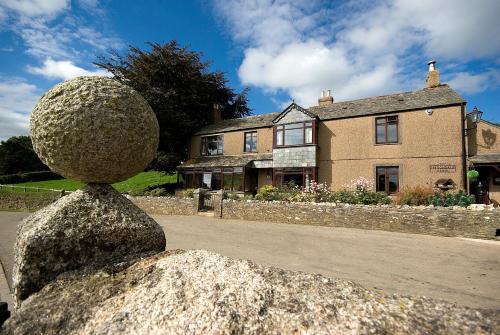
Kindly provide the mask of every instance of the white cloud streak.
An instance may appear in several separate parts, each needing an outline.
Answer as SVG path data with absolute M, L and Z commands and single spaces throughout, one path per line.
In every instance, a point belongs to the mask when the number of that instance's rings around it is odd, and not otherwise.
M 20 15 L 31 17 L 38 16 L 51 16 L 55 15 L 64 10 L 68 9 L 70 5 L 70 0 L 0 0 L 0 6 L 13 11 Z
M 498 87 L 500 82 L 500 70 L 492 69 L 485 72 L 479 73 L 474 74 L 469 72 L 458 72 L 453 74 L 448 81 L 449 85 L 458 90 L 462 92 L 471 94 L 478 93 L 484 91 L 488 89 L 494 89 Z
M 110 73 L 108 71 L 101 69 L 97 69 L 90 71 L 80 67 L 76 66 L 73 62 L 69 61 L 56 61 L 50 58 L 49 58 L 44 61 L 42 66 L 38 67 L 28 66 L 27 69 L 30 73 L 35 74 L 41 75 L 47 78 L 52 79 L 59 79 L 68 80 L 80 76 L 93 76 L 97 75 L 106 76 L 110 76 Z
M 500 2 L 493 0 L 484 0 L 479 3 L 466 0 L 421 1 L 401 0 L 358 3 L 352 2 L 336 8 L 327 8 L 329 2 L 269 0 L 252 1 L 238 0 L 231 1 L 215 0 L 215 11 L 229 30 L 232 38 L 244 48 L 244 57 L 238 71 L 239 77 L 243 84 L 259 87 L 270 93 L 285 92 L 305 106 L 316 104 L 319 93 L 324 89 L 333 89 L 335 100 L 344 100 L 424 87 L 426 67 L 424 62 L 435 57 L 443 64 L 454 62 L 462 65 L 469 61 L 494 57 L 498 59 L 500 52 L 500 22 L 496 17 L 500 10 Z M 476 92 L 491 86 L 480 82 L 487 79 L 494 80 L 499 77 L 482 74 L 467 78 L 457 73 L 452 81 L 461 92 Z M 474 79 L 475 83 L 464 84 L 467 79 Z
M 35 105 L 40 95 L 40 93 L 36 86 L 17 79 L 13 79 L 11 80 L 4 80 L 0 81 L 0 140 L 5 140 L 12 136 L 23 135 L 27 135 L 29 126 L 29 114 Z

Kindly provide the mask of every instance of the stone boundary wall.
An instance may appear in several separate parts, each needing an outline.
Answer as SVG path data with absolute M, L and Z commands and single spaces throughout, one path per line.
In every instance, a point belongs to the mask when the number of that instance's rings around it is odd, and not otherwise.
M 194 215 L 193 203 L 193 199 L 188 199 L 173 197 L 160 197 L 138 196 L 137 197 L 127 196 L 127 198 L 133 202 L 137 206 L 142 209 L 149 214 L 172 215 Z
M 425 206 L 416 207 L 387 205 L 371 206 L 324 203 L 301 203 L 246 201 L 223 200 L 221 216 L 216 213 L 215 217 L 221 217 L 225 219 L 236 219 L 295 224 L 304 224 L 389 231 L 394 232 L 425 234 L 429 235 L 489 239 L 496 240 L 496 230 L 500 228 L 500 208 L 473 206 L 471 210 L 460 207 L 448 208 Z M 193 200 L 174 197 L 149 197 L 143 196 L 137 197 L 127 196 L 130 200 L 149 214 L 172 215 L 194 215 Z M 30 204 L 26 207 L 26 198 L 20 193 L 13 198 L 0 198 L 0 207 L 4 209 L 24 209 L 35 210 L 46 206 L 58 198 L 29 200 Z
M 18 193 L 11 192 L 0 194 L 0 209 L 5 210 L 18 210 L 35 211 L 47 206 L 60 198 L 62 196 L 58 193 L 54 192 L 26 193 Z
M 396 232 L 424 234 L 430 235 L 490 239 L 495 239 L 496 229 L 500 229 L 500 210 L 492 207 L 477 207 L 477 209 L 453 208 L 447 208 L 427 206 L 416 207 L 383 205 L 377 206 L 321 203 L 300 203 L 245 201 L 224 200 L 223 207 L 223 218 L 287 223 L 296 224 L 309 224 L 336 227 L 355 228 Z

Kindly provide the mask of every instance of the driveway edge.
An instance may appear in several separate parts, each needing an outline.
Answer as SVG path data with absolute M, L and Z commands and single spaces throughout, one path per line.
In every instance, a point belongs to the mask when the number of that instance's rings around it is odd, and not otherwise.
M 3 265 L 0 261 L 0 301 L 3 301 L 8 303 L 9 309 L 12 313 L 14 310 L 13 298 L 11 292 L 3 267 Z

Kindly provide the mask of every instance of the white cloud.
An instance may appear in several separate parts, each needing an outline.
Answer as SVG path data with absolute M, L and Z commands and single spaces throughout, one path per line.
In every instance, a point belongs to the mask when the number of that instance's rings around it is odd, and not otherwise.
M 492 89 L 498 87 L 500 80 L 500 71 L 496 70 L 490 70 L 482 73 L 474 74 L 467 72 L 458 72 L 453 74 L 448 82 L 452 87 L 462 92 L 472 94 L 484 91 L 488 89 Z
M 0 6 L 13 11 L 19 14 L 31 17 L 38 16 L 51 16 L 55 15 L 64 10 L 69 8 L 70 3 L 69 0 L 0 0 Z
M 90 71 L 77 66 L 71 61 L 56 61 L 50 58 L 49 58 L 44 61 L 42 66 L 38 67 L 28 66 L 27 69 L 30 73 L 41 75 L 50 79 L 59 79 L 68 80 L 80 76 L 91 76 L 93 75 L 110 76 L 110 73 L 108 71 L 101 69 L 97 69 Z
M 215 11 L 229 30 L 232 38 L 244 48 L 244 57 L 238 71 L 239 77 L 244 84 L 259 87 L 268 92 L 284 92 L 305 106 L 315 104 L 322 89 L 332 89 L 336 100 L 344 100 L 424 87 L 426 67 L 425 63 L 428 59 L 437 58 L 440 65 L 451 63 L 462 65 L 471 60 L 482 60 L 493 57 L 497 59 L 500 53 L 500 22 L 495 18 L 500 11 L 500 1 L 486 0 L 479 3 L 466 0 L 421 1 L 401 0 L 358 3 L 354 1 L 331 8 L 329 2 L 269 0 L 253 1 L 237 0 L 231 1 L 215 0 Z M 488 85 L 479 83 L 488 77 L 476 75 L 473 79 L 478 83 L 466 86 L 457 75 L 454 82 L 459 90 L 484 90 Z
M 100 19 L 103 12 L 100 8 L 98 2 L 86 0 L 81 3 L 87 10 L 92 11 L 92 23 L 87 22 L 83 17 L 65 9 L 69 8 L 69 2 L 58 1 L 28 1 L 0 0 L 0 16 L 2 8 L 8 8 L 8 22 L 1 27 L 14 32 L 24 40 L 26 53 L 39 59 L 45 59 L 49 57 L 56 59 L 70 59 L 74 61 L 81 61 L 85 59 L 95 59 L 97 53 L 102 53 L 109 49 L 121 49 L 124 44 L 119 38 L 106 33 L 101 24 Z M 29 16 L 33 12 L 41 15 Z M 26 15 L 12 15 L 19 12 Z
M 0 81 L 0 140 L 5 140 L 12 136 L 21 135 L 27 135 L 29 131 L 29 115 L 39 98 L 40 93 L 36 86 L 17 79 L 10 80 L 4 80 Z

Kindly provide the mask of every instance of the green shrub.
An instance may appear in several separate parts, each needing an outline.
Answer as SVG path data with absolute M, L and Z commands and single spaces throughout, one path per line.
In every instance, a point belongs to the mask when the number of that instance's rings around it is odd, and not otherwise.
M 396 203 L 402 205 L 418 206 L 421 205 L 428 205 L 431 203 L 431 199 L 434 195 L 434 191 L 428 187 L 423 187 L 417 186 L 415 187 L 406 187 L 401 189 L 396 198 Z
M 332 193 L 330 200 L 332 202 L 336 202 L 352 204 L 363 204 L 367 205 L 374 204 L 387 204 L 391 203 L 391 198 L 386 195 L 387 194 L 365 190 L 361 190 L 353 191 L 345 190 L 341 190 Z
M 279 189 L 271 185 L 263 185 L 258 191 L 255 197 L 256 200 L 266 201 L 281 200 L 282 196 L 279 195 L 280 192 Z
M 30 172 L 13 174 L 5 175 L 0 176 L 0 184 L 13 184 L 27 182 L 43 181 L 57 179 L 64 179 L 60 176 L 51 171 L 40 171 L 38 172 Z
M 433 196 L 430 201 L 434 206 L 442 206 L 446 207 L 455 206 L 459 206 L 466 207 L 474 203 L 475 203 L 475 197 L 472 195 L 467 195 L 462 189 L 457 192 L 446 192 L 438 193 Z
M 241 199 L 244 200 L 254 200 L 254 196 L 250 194 L 248 195 L 243 195 L 245 196 Z
M 188 188 L 190 189 L 186 189 L 183 193 L 183 197 L 186 198 L 193 198 L 194 196 L 194 189 L 192 188 Z
M 137 189 L 133 189 L 129 191 L 128 192 L 129 195 L 134 196 L 142 196 L 146 195 L 147 189 L 143 188 L 139 188 Z
M 168 195 L 168 193 L 166 189 L 162 188 L 154 188 L 154 189 L 144 192 L 144 195 L 149 196 L 164 196 Z
M 379 192 L 367 191 L 363 191 L 361 192 L 355 192 L 359 204 L 371 205 L 371 204 L 375 205 L 376 204 L 389 204 L 392 202 L 391 198 L 384 193 Z

